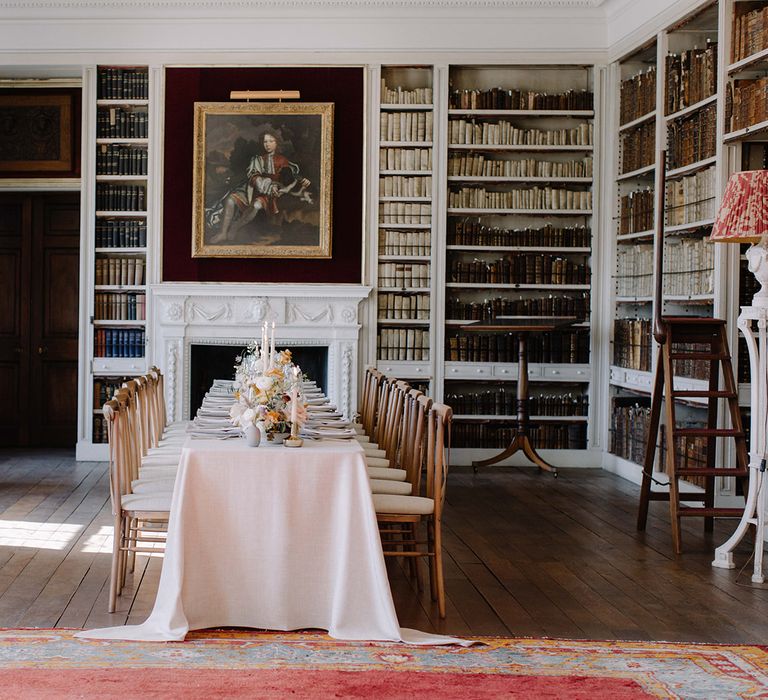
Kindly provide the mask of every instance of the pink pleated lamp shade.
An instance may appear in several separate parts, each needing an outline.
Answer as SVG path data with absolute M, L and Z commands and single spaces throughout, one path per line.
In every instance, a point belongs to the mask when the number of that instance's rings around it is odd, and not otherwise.
M 747 243 L 757 243 L 768 231 L 768 169 L 733 173 L 730 177 L 712 230 L 711 239 L 720 242 Z

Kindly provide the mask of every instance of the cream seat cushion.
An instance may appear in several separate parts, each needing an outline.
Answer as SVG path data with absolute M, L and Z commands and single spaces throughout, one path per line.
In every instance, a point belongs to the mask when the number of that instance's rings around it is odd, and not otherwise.
M 160 494 L 128 494 L 123 496 L 121 500 L 122 507 L 126 510 L 137 511 L 170 512 L 172 494 L 169 492 Z
M 390 464 L 389 460 L 383 458 L 375 457 L 369 457 L 367 454 L 365 457 L 366 462 L 369 467 L 374 467 L 389 468 Z
M 173 467 L 177 469 L 180 455 L 169 455 L 167 456 L 155 455 L 142 458 L 140 468 L 153 467 Z
M 434 503 L 433 499 L 416 496 L 406 496 L 383 494 L 373 494 L 373 500 L 376 513 L 381 514 L 429 515 L 433 513 L 434 509 Z
M 412 487 L 410 483 L 406 481 L 398 481 L 386 479 L 370 479 L 371 490 L 373 494 L 379 494 L 402 495 L 406 496 L 411 494 L 412 491 Z
M 367 472 L 370 479 L 380 479 L 400 481 L 405 481 L 407 474 L 405 470 L 392 468 L 372 467 L 368 467 Z
M 149 467 L 151 468 L 141 469 L 139 473 L 139 478 L 144 481 L 152 479 L 158 479 L 175 478 L 178 472 L 178 469 L 173 467 Z
M 157 495 L 172 494 L 175 484 L 175 477 L 151 477 L 146 479 L 142 478 L 132 481 L 131 489 L 134 494 Z

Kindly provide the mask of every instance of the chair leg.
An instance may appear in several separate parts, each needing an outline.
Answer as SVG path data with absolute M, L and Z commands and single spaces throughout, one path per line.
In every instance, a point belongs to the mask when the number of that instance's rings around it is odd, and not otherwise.
M 435 556 L 428 556 L 428 561 L 431 599 L 436 602 L 438 596 L 437 587 L 436 568 L 436 561 Z M 427 522 L 427 553 L 434 553 L 434 530 L 432 522 Z
M 417 589 L 421 593 L 423 590 L 423 582 L 419 565 L 419 557 L 411 556 L 409 559 L 409 563 L 411 575 L 416 581 Z M 418 532 L 416 523 L 412 523 L 410 529 L 410 535 L 412 543 L 408 548 L 410 552 L 415 552 L 419 549 L 416 543 Z
M 120 574 L 119 567 L 121 553 L 122 529 L 122 524 L 123 520 L 120 514 L 116 514 L 114 522 L 113 549 L 110 576 L 110 589 L 108 607 L 108 612 L 113 613 L 116 608 L 116 600 L 118 593 L 118 579 Z
M 136 555 L 135 551 L 128 551 L 128 572 L 133 573 L 135 569 L 135 561 Z M 138 519 L 133 519 L 131 525 L 136 528 L 140 527 Z M 138 537 L 138 530 L 134 530 L 136 537 Z
M 437 592 L 438 609 L 440 618 L 445 619 L 446 615 L 445 596 L 443 570 L 442 551 L 442 542 L 440 521 L 434 523 L 434 556 L 435 576 Z
M 119 589 L 118 595 L 122 594 L 122 590 L 125 586 L 127 570 L 129 547 L 131 546 L 132 538 L 131 528 L 133 522 L 132 518 L 126 516 L 124 520 L 124 537 L 123 535 L 121 546 L 120 568 Z

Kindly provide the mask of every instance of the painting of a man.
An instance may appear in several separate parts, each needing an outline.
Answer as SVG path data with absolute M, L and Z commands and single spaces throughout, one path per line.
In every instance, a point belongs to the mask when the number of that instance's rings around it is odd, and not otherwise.
M 196 113 L 196 151 L 195 230 L 192 255 L 224 257 L 284 257 L 330 257 L 331 128 L 332 104 L 250 104 L 234 103 L 223 107 L 238 108 L 235 112 L 214 113 L 210 110 Z

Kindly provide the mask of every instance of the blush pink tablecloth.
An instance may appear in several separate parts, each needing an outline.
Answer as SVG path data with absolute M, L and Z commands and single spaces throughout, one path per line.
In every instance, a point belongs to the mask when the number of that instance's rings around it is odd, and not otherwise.
M 304 448 L 292 449 L 279 446 L 246 447 L 244 441 L 193 440 L 183 450 L 173 496 L 166 551 L 154 610 L 144 624 L 84 631 L 77 636 L 88 638 L 158 641 L 183 640 L 188 630 L 229 626 L 290 630 L 319 627 L 338 639 L 405 641 L 420 644 L 463 643 L 455 639 L 400 628 L 391 596 L 362 449 L 356 441 L 306 442 Z

